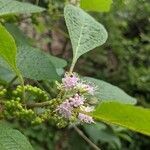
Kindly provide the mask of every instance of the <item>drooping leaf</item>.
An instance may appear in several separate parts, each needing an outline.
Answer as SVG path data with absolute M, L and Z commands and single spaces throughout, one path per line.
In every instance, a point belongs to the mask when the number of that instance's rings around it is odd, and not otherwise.
M 88 11 L 105 12 L 108 12 L 110 9 L 112 2 L 112 0 L 81 0 L 80 3 L 81 8 L 82 8 Z
M 22 73 L 24 77 L 36 80 L 54 80 L 58 79 L 58 74 L 57 76 L 56 70 L 51 61 L 51 59 L 48 55 L 41 51 L 35 48 L 28 46 L 19 46 L 18 49 L 19 49 L 17 57 L 17 63 L 18 67 Z
M 16 56 L 17 50 L 15 42 L 13 38 L 5 28 L 6 27 L 3 27 L 0 23 L 0 57 L 2 57 L 11 67 L 15 72 L 17 70 L 16 63 Z
M 3 150 L 33 150 L 32 146 L 31 145 L 28 141 L 26 137 L 20 132 L 18 130 L 12 129 L 3 124 L 0 124 L 0 149 Z
M 110 102 L 108 103 L 103 103 L 99 105 L 98 106 L 95 111 L 94 111 L 92 115 L 95 119 L 99 121 L 103 121 L 109 124 L 114 124 L 122 126 L 137 132 L 145 134 L 150 136 L 150 109 L 148 109 L 140 107 L 124 104 L 114 102 Z
M 136 99 L 132 97 L 127 94 L 121 89 L 116 86 L 113 85 L 104 81 L 88 77 L 84 77 L 83 80 L 87 80 L 87 82 L 93 83 L 96 87 L 97 90 L 96 91 L 95 96 L 99 98 L 102 101 L 108 101 L 106 102 L 112 101 L 116 101 L 127 104 L 136 104 Z
M 0 0 L 0 16 L 14 14 L 30 13 L 33 13 L 40 12 L 44 11 L 44 9 L 40 7 L 32 5 L 32 4 L 27 3 L 19 2 L 15 0 Z
M 101 45 L 104 44 L 107 38 L 107 32 L 104 27 L 103 25 L 98 22 L 93 18 L 81 9 L 77 7 L 71 5 L 67 5 L 65 8 L 64 12 L 66 24 L 68 29 L 71 40 L 72 45 L 73 49 L 73 58 L 74 64 L 78 58 L 83 54 L 95 48 L 96 47 Z

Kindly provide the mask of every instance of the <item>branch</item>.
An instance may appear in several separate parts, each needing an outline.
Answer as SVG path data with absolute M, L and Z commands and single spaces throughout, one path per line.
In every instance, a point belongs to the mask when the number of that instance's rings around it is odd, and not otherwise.
M 94 148 L 94 150 L 102 150 L 90 140 L 78 127 L 74 126 L 75 131 L 87 142 L 90 146 Z
M 39 103 L 26 104 L 26 106 L 30 108 L 39 107 L 43 107 L 51 105 L 51 101 L 48 101 Z

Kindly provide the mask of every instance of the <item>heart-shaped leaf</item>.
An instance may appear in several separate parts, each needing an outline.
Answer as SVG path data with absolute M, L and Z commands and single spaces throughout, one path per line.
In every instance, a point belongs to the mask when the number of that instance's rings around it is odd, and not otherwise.
M 74 64 L 81 55 L 95 48 L 96 47 L 101 45 L 104 44 L 107 38 L 107 32 L 104 27 L 103 25 L 96 21 L 96 20 L 81 9 L 77 7 L 71 5 L 67 5 L 65 8 L 64 12 L 66 24 L 69 31 L 69 34 L 71 39 L 73 50 L 73 62 Z

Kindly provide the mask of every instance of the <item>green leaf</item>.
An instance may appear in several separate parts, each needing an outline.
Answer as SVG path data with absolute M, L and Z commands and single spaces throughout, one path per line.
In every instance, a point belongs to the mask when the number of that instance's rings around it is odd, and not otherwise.
M 22 32 L 19 28 L 12 24 L 7 24 L 5 25 L 7 30 L 12 34 L 18 46 L 29 46 L 30 44 L 29 40 Z M 50 55 L 48 55 L 51 60 L 51 61 L 55 67 L 56 68 L 64 68 L 67 64 L 67 62 L 63 59 L 53 56 L 49 54 Z M 34 49 L 36 48 L 31 48 Z
M 23 32 L 15 25 L 10 23 L 6 23 L 5 26 L 9 33 L 14 37 L 16 44 L 17 45 L 21 45 L 19 44 L 24 45 L 26 44 L 29 45 L 29 38 L 28 40 L 27 36 L 25 36 Z
M 5 25 L 9 32 L 12 34 L 16 41 L 18 49 L 17 62 L 18 67 L 21 71 L 24 77 L 25 77 L 36 80 L 51 80 L 58 79 L 58 75 L 56 73 L 56 69 L 60 69 L 66 66 L 67 64 L 68 63 L 64 60 L 60 58 L 53 56 L 42 51 L 38 49 L 31 46 L 30 45 L 29 39 L 14 25 L 12 24 L 7 24 Z
M 109 124 L 114 124 L 122 126 L 137 132 L 145 134 L 150 136 L 150 109 L 142 108 L 143 107 L 138 107 L 130 105 L 113 102 L 108 102 L 110 103 L 103 103 L 99 105 L 98 106 L 94 112 L 93 112 L 92 116 L 97 120 L 105 122 Z
M 51 59 L 47 54 L 43 52 L 38 49 L 34 48 L 30 46 L 19 46 L 18 49 L 19 49 L 17 57 L 17 64 L 19 69 L 22 73 L 24 77 L 36 80 L 54 80 L 58 79 L 58 74 L 57 76 L 56 70 L 52 63 L 51 64 Z
M 98 143 L 99 141 L 102 142 L 110 144 L 113 149 L 121 149 L 121 142 L 119 138 L 120 137 L 117 137 L 111 128 L 106 128 L 108 127 L 104 124 L 97 122 L 95 123 L 97 124 L 89 125 L 84 125 L 84 128 L 86 132 L 92 140 L 93 142 Z
M 17 50 L 15 42 L 13 38 L 5 28 L 0 24 L 0 56 L 10 65 L 12 69 L 16 72 L 17 69 L 16 64 L 16 56 Z
M 87 80 L 87 82 L 90 82 L 94 84 L 97 88 L 95 95 L 97 97 L 102 101 L 108 101 L 106 102 L 112 101 L 116 101 L 127 104 L 136 104 L 136 99 L 132 97 L 127 94 L 122 90 L 116 86 L 113 85 L 104 81 L 88 77 L 84 77 L 83 80 Z
M 108 12 L 110 9 L 112 2 L 112 0 L 92 0 L 94 1 L 88 0 L 81 0 L 80 3 L 81 8 L 82 8 L 88 11 L 104 12 Z
M 0 83 L 5 84 L 8 82 L 10 82 L 15 76 L 11 71 L 5 68 L 0 66 Z
M 69 31 L 69 36 L 70 34 L 71 41 L 73 48 L 73 62 L 74 64 L 81 55 L 95 48 L 96 47 L 101 45 L 104 44 L 107 38 L 107 32 L 104 27 L 103 25 L 96 21 L 96 20 L 81 9 L 77 7 L 71 5 L 67 5 L 65 8 L 64 12 L 66 24 Z
M 3 150 L 33 150 L 32 146 L 31 145 L 28 141 L 26 137 L 20 132 L 18 130 L 12 129 L 3 124 L 0 124 L 0 149 Z
M 27 3 L 19 2 L 15 0 L 0 0 L 0 16 L 14 14 L 30 13 L 33 13 L 40 12 L 44 11 L 44 9 L 40 7 L 32 5 L 32 4 Z
M 63 59 L 53 56 L 49 54 L 50 55 L 48 55 L 51 61 L 55 67 L 55 68 L 59 68 L 57 69 L 62 68 L 63 68 L 67 66 L 67 62 Z
M 0 60 L 0 83 L 5 84 L 6 84 L 12 80 L 16 75 L 15 74 L 12 70 L 10 66 L 8 65 L 6 61 L 4 61 L 1 57 Z

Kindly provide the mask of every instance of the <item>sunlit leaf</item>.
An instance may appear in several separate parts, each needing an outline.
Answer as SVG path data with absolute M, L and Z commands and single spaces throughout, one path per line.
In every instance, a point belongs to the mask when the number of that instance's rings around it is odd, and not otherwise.
M 105 122 L 109 124 L 114 124 L 122 126 L 137 132 L 139 132 L 150 136 L 150 109 L 148 109 L 140 107 L 124 104 L 113 102 L 108 102 L 110 103 L 105 103 L 99 104 L 95 111 L 92 115 L 95 119 L 101 121 Z

